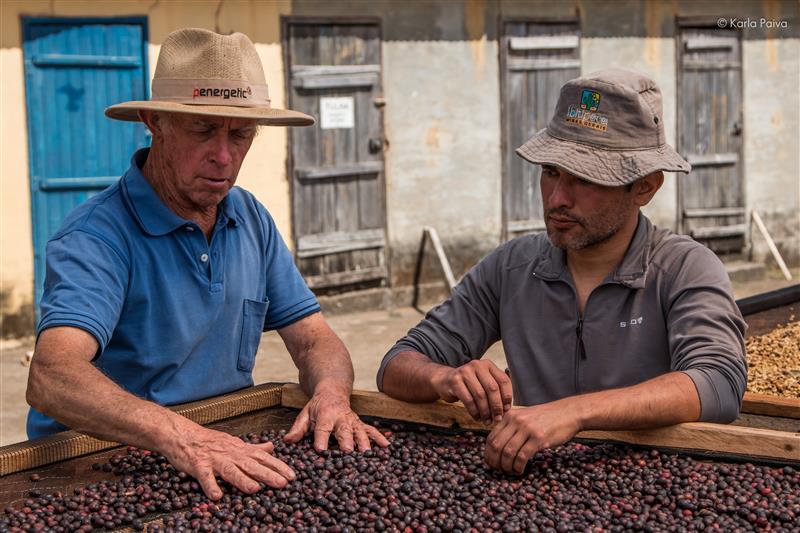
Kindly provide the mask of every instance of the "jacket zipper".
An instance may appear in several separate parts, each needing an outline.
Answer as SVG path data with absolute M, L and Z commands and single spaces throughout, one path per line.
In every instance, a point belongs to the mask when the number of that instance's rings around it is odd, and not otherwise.
M 575 362 L 574 367 L 574 384 L 575 394 L 580 394 L 579 381 L 580 360 L 586 360 L 586 352 L 585 345 L 582 338 L 583 326 L 583 318 L 579 316 L 576 328 L 576 337 L 577 341 L 576 346 Z
M 578 322 L 576 329 L 576 334 L 578 342 L 578 347 L 581 360 L 586 360 L 586 351 L 584 342 L 582 338 L 583 326 L 583 318 L 581 317 Z

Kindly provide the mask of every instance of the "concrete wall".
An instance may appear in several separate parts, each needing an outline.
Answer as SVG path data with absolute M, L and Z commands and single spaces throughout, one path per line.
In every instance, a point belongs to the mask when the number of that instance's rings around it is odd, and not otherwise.
M 744 98 L 744 143 L 746 198 L 747 208 L 758 210 L 786 261 L 795 264 L 800 263 L 800 99 L 796 93 L 800 76 L 800 38 L 787 39 L 760 39 L 743 42 Z M 751 237 L 754 258 L 773 263 L 765 240 L 753 224 Z
M 85 0 L 76 1 L 4 0 L 0 3 L 2 26 L 0 40 L 0 196 L 0 314 L 3 318 L 3 333 L 7 335 L 32 328 L 33 260 L 28 157 L 20 16 L 65 16 L 86 17 L 147 15 L 149 34 L 149 64 L 152 77 L 161 43 L 167 34 L 180 27 L 203 27 L 223 33 L 238 31 L 246 33 L 255 43 L 262 60 L 273 107 L 283 107 L 285 103 L 283 54 L 280 42 L 280 16 L 291 12 L 291 2 L 282 0 L 265 2 L 255 0 L 231 2 L 175 0 L 156 2 L 139 0 L 104 2 Z M 271 211 L 281 232 L 288 238 L 290 227 L 289 183 L 286 176 L 287 137 L 285 128 L 262 128 L 240 172 L 238 184 L 253 192 Z

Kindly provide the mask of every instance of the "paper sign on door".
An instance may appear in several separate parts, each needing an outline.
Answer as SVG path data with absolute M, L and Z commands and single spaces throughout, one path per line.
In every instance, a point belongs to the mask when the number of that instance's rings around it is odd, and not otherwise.
M 339 128 L 346 129 L 350 129 L 354 128 L 354 101 L 353 97 L 322 97 L 320 100 L 320 127 L 323 129 L 335 129 Z

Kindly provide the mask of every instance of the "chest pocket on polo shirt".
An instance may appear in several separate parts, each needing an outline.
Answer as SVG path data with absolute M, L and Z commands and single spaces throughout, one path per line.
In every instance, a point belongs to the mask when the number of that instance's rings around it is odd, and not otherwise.
M 253 369 L 257 350 L 263 330 L 264 325 L 269 302 L 245 299 L 243 305 L 243 317 L 241 337 L 238 357 L 237 368 L 242 371 L 250 372 Z

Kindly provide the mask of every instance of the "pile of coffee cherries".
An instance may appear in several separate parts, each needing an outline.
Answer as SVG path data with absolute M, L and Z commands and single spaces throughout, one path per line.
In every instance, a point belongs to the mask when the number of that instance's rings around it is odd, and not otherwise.
M 76 489 L 72 495 L 30 493 L 23 503 L 0 514 L 0 531 L 86 531 L 125 528 L 152 531 L 244 531 L 331 532 L 382 531 L 432 532 L 603 531 L 730 531 L 759 530 L 800 532 L 800 468 L 761 466 L 748 463 L 703 462 L 686 456 L 609 444 L 569 444 L 537 454 L 523 476 L 511 476 L 488 469 L 483 460 L 485 436 L 477 434 L 444 435 L 421 429 L 411 432 L 400 426 L 385 427 L 391 442 L 390 448 L 345 454 L 336 449 L 318 454 L 308 439 L 292 446 L 282 443 L 282 432 L 267 431 L 240 436 L 245 442 L 275 442 L 275 454 L 294 469 L 298 477 L 283 490 L 265 488 L 253 495 L 245 495 L 224 482 L 224 498 L 215 502 L 206 498 L 196 481 L 173 468 L 161 455 L 132 447 L 93 468 L 114 472 L 116 478 Z

